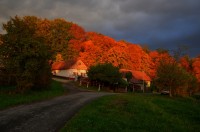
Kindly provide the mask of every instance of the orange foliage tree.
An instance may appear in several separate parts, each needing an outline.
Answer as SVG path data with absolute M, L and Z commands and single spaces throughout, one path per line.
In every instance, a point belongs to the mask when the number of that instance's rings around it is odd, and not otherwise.
M 180 59 L 180 65 L 188 72 L 192 73 L 192 68 L 193 70 L 192 65 L 193 61 L 188 57 L 190 56 L 185 56 L 181 58 Z
M 130 56 L 129 64 L 131 65 L 131 70 L 143 71 L 147 73 L 149 73 L 150 67 L 151 59 L 149 55 L 141 48 L 141 46 L 135 44 L 127 43 L 128 45 L 128 52 Z
M 199 83 L 200 81 L 200 56 L 196 58 L 194 58 L 192 66 L 193 68 L 193 72 L 198 80 Z
M 69 45 L 68 49 L 68 53 L 70 53 L 73 55 L 70 57 L 74 58 L 77 58 L 79 55 L 79 51 L 80 53 L 81 47 L 83 42 L 86 41 L 86 34 L 83 28 L 82 28 L 76 24 L 72 24 L 71 29 L 70 27 L 69 34 L 71 35 L 71 39 L 69 41 L 68 45 Z
M 104 61 L 108 63 L 112 63 L 113 65 L 118 67 L 121 68 L 130 69 L 130 66 L 128 62 L 129 62 L 130 57 L 127 51 L 127 47 L 128 48 L 126 44 L 119 42 L 115 44 L 117 45 L 113 47 L 104 54 L 103 59 Z
M 93 42 L 91 40 L 87 41 L 83 43 L 82 42 L 81 51 L 79 54 L 79 59 L 83 60 L 86 65 L 89 66 L 93 65 L 99 62 L 99 60 L 101 56 L 101 49 L 97 46 L 95 46 Z
M 166 62 L 170 62 L 174 61 L 173 56 L 172 58 L 168 52 L 166 52 L 153 51 L 149 53 L 149 55 L 151 58 L 152 62 L 150 64 L 150 74 L 152 78 L 155 78 L 156 77 L 156 73 L 157 69 L 161 62 L 161 61 L 165 60 Z
M 78 55 L 78 51 L 77 53 L 74 49 L 76 49 L 69 43 L 72 38 L 75 37 L 72 35 L 75 35 L 75 29 L 74 32 L 71 32 L 70 33 L 72 25 L 74 24 L 63 19 L 56 19 L 49 21 L 51 20 L 44 19 L 43 21 L 41 18 L 39 22 L 38 20 L 38 25 L 37 32 L 38 36 L 42 36 L 44 39 L 46 44 L 50 46 L 53 56 L 54 61 L 55 59 L 58 54 L 62 55 L 62 57 L 64 60 L 68 60 Z

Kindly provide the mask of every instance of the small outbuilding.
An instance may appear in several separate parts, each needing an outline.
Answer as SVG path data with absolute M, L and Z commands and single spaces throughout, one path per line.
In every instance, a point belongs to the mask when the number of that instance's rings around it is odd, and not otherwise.
M 123 77 L 125 77 L 126 73 L 130 72 L 132 73 L 132 77 L 129 82 L 132 86 L 132 90 L 134 91 L 135 90 L 139 90 L 137 89 L 144 91 L 148 89 L 149 89 L 149 88 L 151 84 L 151 79 L 146 73 L 142 71 L 130 70 L 124 69 L 120 69 L 121 74 L 122 72 Z

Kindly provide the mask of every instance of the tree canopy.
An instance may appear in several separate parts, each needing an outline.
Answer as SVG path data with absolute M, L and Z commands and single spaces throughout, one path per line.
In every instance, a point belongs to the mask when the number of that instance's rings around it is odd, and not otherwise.
M 5 24 L 3 24 L 3 28 L 6 32 L 6 34 L 2 35 L 1 38 L 3 42 L 3 43 L 0 47 L 0 53 L 3 57 L 2 56 L 3 61 L 3 65 L 9 73 L 11 75 L 15 76 L 18 91 L 23 92 L 28 89 L 41 87 L 43 88 L 48 87 L 49 82 L 50 78 L 50 68 L 48 62 L 49 58 L 50 60 L 50 55 L 48 51 L 48 47 L 44 44 L 44 39 L 36 34 L 37 20 L 37 19 L 33 17 L 28 19 L 26 18 L 21 18 L 17 16 L 13 18 L 12 18 Z
M 182 67 L 176 63 L 174 62 L 166 62 L 162 61 L 159 66 L 157 70 L 157 77 L 155 81 L 155 82 L 157 86 L 160 90 L 169 90 L 170 92 L 170 96 L 183 94 L 189 91 L 190 93 L 193 92 L 194 88 L 196 88 L 197 82 L 197 81 L 193 75 L 188 72 Z
M 87 73 L 89 78 L 93 81 L 97 81 L 101 83 L 112 84 L 116 84 L 120 83 L 120 82 L 122 78 L 122 76 L 120 72 L 119 73 L 119 68 L 114 66 L 110 63 L 106 63 L 102 64 L 98 64 L 94 66 L 91 66 Z

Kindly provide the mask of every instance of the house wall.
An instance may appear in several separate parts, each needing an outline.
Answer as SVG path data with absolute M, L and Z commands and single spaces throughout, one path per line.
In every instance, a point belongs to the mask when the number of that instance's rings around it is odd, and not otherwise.
M 67 73 L 66 75 L 67 71 L 68 70 L 54 70 L 52 71 L 53 75 L 54 75 L 62 77 L 68 77 Z
M 81 76 L 87 77 L 87 71 L 85 70 L 77 70 L 78 75 Z
M 87 77 L 86 70 L 82 70 L 72 69 L 68 69 L 66 70 L 56 70 L 52 71 L 53 75 L 60 76 L 60 77 L 75 78 L 77 76 L 82 76 Z
M 150 87 L 151 85 L 151 81 L 146 81 L 147 85 L 146 83 L 146 87 Z

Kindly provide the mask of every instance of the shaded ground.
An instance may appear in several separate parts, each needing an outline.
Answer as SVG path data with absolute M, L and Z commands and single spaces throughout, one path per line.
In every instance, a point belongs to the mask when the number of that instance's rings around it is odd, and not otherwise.
M 59 80 L 62 81 L 65 88 L 69 90 L 69 94 L 65 96 L 58 97 L 50 100 L 32 104 L 28 105 L 23 105 L 8 109 L 0 111 L 0 131 L 3 132 L 51 132 L 58 131 L 81 107 L 95 99 L 99 97 L 111 94 L 112 93 L 105 93 L 91 92 L 78 89 L 78 88 L 71 83 L 67 81 L 63 80 Z

